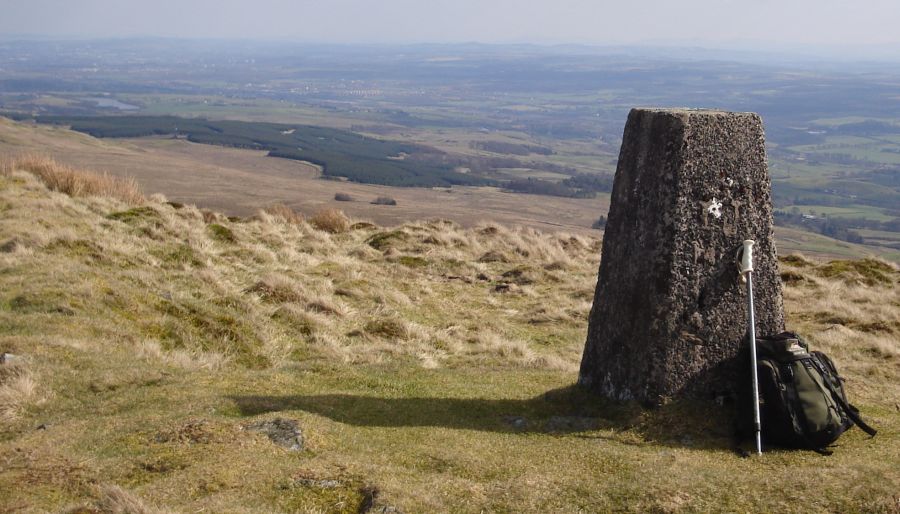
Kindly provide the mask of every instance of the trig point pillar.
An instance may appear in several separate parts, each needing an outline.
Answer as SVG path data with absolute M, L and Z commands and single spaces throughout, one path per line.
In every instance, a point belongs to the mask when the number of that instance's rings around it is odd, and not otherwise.
M 731 395 L 745 377 L 736 356 L 747 344 L 747 291 L 737 271 L 736 253 L 744 239 L 755 239 L 753 276 L 757 335 L 782 332 L 784 323 L 781 284 L 777 268 L 772 223 L 772 207 L 763 128 L 757 114 L 691 109 L 633 109 L 629 114 L 622 143 L 602 248 L 602 259 L 578 382 L 608 397 L 657 404 L 679 396 L 706 398 Z

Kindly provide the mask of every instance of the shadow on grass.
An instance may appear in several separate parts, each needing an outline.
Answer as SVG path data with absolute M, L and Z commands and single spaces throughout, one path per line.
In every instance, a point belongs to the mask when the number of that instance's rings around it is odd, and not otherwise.
M 391 398 L 346 394 L 331 394 L 300 396 L 230 396 L 243 416 L 253 416 L 272 412 L 303 411 L 327 417 L 335 421 L 355 426 L 378 427 L 435 427 L 517 433 L 584 433 L 584 437 L 608 439 L 601 431 L 631 431 L 642 441 L 678 446 L 721 447 L 729 445 L 728 436 L 730 421 L 723 409 L 690 404 L 675 404 L 651 410 L 642 409 L 639 405 L 615 403 L 601 399 L 575 385 L 549 391 L 531 399 L 445 398 Z

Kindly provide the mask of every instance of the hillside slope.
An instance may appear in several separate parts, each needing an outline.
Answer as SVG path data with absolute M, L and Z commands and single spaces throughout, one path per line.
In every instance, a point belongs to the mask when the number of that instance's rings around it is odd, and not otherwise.
M 225 512 L 660 511 L 896 511 L 900 486 L 900 341 L 900 272 L 877 260 L 816 263 L 794 255 L 782 260 L 789 325 L 832 356 L 846 376 L 850 396 L 880 433 L 873 441 L 856 429 L 845 435 L 830 459 L 811 452 L 772 451 L 759 458 L 742 459 L 731 450 L 727 407 L 711 413 L 692 405 L 674 404 L 649 412 L 588 397 L 573 388 L 596 278 L 599 240 L 484 224 L 470 230 L 440 219 L 384 228 L 327 212 L 305 221 L 286 208 L 240 220 L 151 197 L 145 200 L 121 183 L 95 193 L 61 180 L 54 186 L 75 196 L 51 190 L 26 167 L 50 182 L 69 171 L 51 162 L 35 160 L 0 168 L 0 352 L 11 353 L 0 369 L 0 510 L 92 512 Z M 290 435 L 293 420 L 303 432 L 303 450 L 281 448 L 259 431 Z
M 275 201 L 284 203 L 299 211 L 310 215 L 325 206 L 338 207 L 352 215 L 370 217 L 380 224 L 389 225 L 439 216 L 471 228 L 483 220 L 496 220 L 508 225 L 524 225 L 547 231 L 568 231 L 584 235 L 597 233 L 589 227 L 608 207 L 608 194 L 592 199 L 574 199 L 506 193 L 494 187 L 414 188 L 399 188 L 320 179 L 320 171 L 315 166 L 298 161 L 266 157 L 266 152 L 191 143 L 182 139 L 160 138 L 141 138 L 121 140 L 103 140 L 60 127 L 14 122 L 0 116 L 0 154 L 13 156 L 31 152 L 51 156 L 67 164 L 108 172 L 113 175 L 136 178 L 146 191 L 163 193 L 172 200 L 194 204 L 239 216 L 248 216 Z M 374 206 L 369 203 L 379 195 L 397 199 L 397 206 Z M 335 202 L 336 193 L 349 194 L 355 202 Z
M 249 216 L 272 202 L 281 202 L 300 212 L 310 215 L 325 207 L 338 207 L 352 216 L 364 216 L 386 226 L 438 216 L 471 228 L 486 220 L 510 226 L 525 226 L 548 232 L 568 232 L 584 236 L 600 235 L 591 226 L 609 208 L 609 194 L 602 194 L 592 199 L 564 198 L 505 192 L 494 187 L 455 187 L 451 189 L 399 188 L 320 179 L 318 167 L 298 161 L 266 157 L 266 152 L 191 143 L 185 140 L 167 138 L 99 139 L 61 127 L 16 122 L 0 116 L 0 155 L 16 156 L 27 152 L 49 155 L 66 164 L 108 172 L 114 176 L 135 178 L 146 191 L 163 193 L 170 199 L 240 216 Z M 883 247 L 852 244 L 791 227 L 776 227 L 776 239 L 781 249 L 826 258 L 862 258 L 872 254 L 900 263 L 900 252 Z M 397 199 L 397 206 L 373 206 L 370 202 L 379 195 Z M 335 201 L 335 194 L 349 195 L 354 201 Z

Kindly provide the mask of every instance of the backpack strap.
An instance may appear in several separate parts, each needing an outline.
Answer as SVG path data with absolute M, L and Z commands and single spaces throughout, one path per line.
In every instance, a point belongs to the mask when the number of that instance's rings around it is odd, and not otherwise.
M 825 383 L 831 393 L 834 400 L 846 413 L 849 418 L 861 429 L 872 437 L 873 437 L 877 434 L 877 430 L 865 423 L 859 415 L 859 410 L 855 407 L 847 402 L 843 397 L 833 386 L 827 379 L 822 382 Z
M 822 381 L 831 393 L 831 396 L 834 400 L 844 411 L 853 423 L 870 436 L 874 437 L 879 432 L 867 424 L 859 415 L 859 409 L 850 404 L 841 392 L 836 389 L 829 379 Z M 820 372 L 827 376 L 826 370 L 822 369 L 823 364 L 823 360 L 816 357 L 824 356 L 824 353 L 819 355 L 814 355 L 812 361 L 814 366 L 818 367 Z M 833 374 L 839 380 L 844 380 L 836 373 Z M 831 364 L 832 371 L 836 371 L 833 364 Z
M 861 429 L 873 438 L 877 434 L 877 430 L 873 428 L 862 420 L 862 419 L 859 415 L 859 410 L 852 405 L 848 403 L 838 395 L 835 395 L 833 391 L 832 392 L 836 399 L 837 403 L 845 410 L 849 418 Z

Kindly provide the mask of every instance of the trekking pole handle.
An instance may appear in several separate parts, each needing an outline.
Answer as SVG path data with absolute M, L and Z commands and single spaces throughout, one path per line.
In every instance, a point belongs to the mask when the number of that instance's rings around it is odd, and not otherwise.
M 755 243 L 753 240 L 744 240 L 743 245 L 739 252 L 740 263 L 739 264 L 740 274 L 743 276 L 753 271 L 753 256 L 752 249 Z

